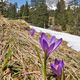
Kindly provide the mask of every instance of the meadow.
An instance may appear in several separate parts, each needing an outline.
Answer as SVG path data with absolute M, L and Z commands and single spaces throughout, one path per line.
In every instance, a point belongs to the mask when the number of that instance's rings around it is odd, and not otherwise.
M 42 76 L 41 69 L 41 65 L 39 57 L 37 53 L 38 52 L 41 57 L 42 61 L 44 58 L 44 53 L 40 44 L 39 39 L 41 35 L 41 32 L 35 32 L 34 36 L 31 36 L 31 33 L 29 31 L 32 29 L 29 26 L 29 24 L 23 20 L 8 20 L 8 19 L 1 16 L 0 17 L 0 80 L 45 80 L 41 78 L 43 77 Z M 50 55 L 47 60 L 46 68 L 47 74 L 46 73 L 47 80 L 61 80 L 59 79 L 55 78 L 55 77 L 50 67 L 50 65 L 53 61 L 54 63 L 55 58 L 60 59 L 64 61 L 64 72 L 65 76 L 62 80 L 80 80 L 80 52 L 78 52 L 74 50 L 67 46 L 67 42 L 63 41 L 62 42 L 58 48 L 57 50 L 53 51 Z M 50 39 L 51 35 L 47 34 L 46 34 Z M 37 48 L 34 47 L 36 46 Z M 74 44 L 76 44 L 75 42 Z

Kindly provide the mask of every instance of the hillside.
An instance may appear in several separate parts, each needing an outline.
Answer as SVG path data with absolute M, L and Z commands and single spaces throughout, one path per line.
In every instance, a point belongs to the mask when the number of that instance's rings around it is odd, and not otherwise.
M 38 48 L 40 53 L 42 53 L 42 50 L 39 43 L 39 38 L 41 33 L 36 32 L 34 36 L 35 37 L 30 36 L 29 32 L 27 31 L 30 29 L 30 25 L 23 20 L 9 20 L 3 17 L 0 17 L 0 80 L 41 80 L 40 64 L 38 59 L 36 55 L 36 52 L 34 46 L 35 44 Z M 46 75 L 50 76 L 51 75 L 50 68 L 49 66 L 50 62 L 56 58 L 59 58 L 64 60 L 65 64 L 65 68 L 66 80 L 79 80 L 80 78 L 80 52 L 78 52 L 72 49 L 67 46 L 67 42 L 63 41 L 59 48 L 58 49 L 58 50 L 51 54 L 48 60 L 48 74 Z M 50 37 L 50 36 L 48 33 L 47 35 Z

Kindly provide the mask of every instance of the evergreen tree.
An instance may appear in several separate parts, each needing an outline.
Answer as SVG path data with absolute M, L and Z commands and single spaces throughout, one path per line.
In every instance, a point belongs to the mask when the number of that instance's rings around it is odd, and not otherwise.
M 26 2 L 25 6 L 24 4 L 23 16 L 29 16 L 29 9 L 28 2 Z
M 77 35 L 80 35 L 80 7 L 78 7 L 77 6 L 75 15 L 76 17 L 74 19 L 74 32 L 73 33 Z
M 28 21 L 29 15 L 29 9 L 28 2 L 26 2 L 26 4 L 21 6 L 19 12 L 18 11 L 19 17 L 20 17 L 27 21 Z
M 57 10 L 55 12 L 55 24 L 60 25 L 62 26 L 62 30 L 66 30 L 66 15 L 65 4 L 64 0 L 60 0 L 59 2 L 58 0 L 57 6 Z
M 71 29 L 72 34 L 78 34 L 79 35 L 80 33 L 79 33 L 80 32 L 79 30 L 80 30 L 80 28 L 79 28 L 80 26 L 79 26 L 80 25 L 79 22 L 80 21 L 79 18 L 80 18 L 80 8 L 78 8 L 79 7 L 79 1 L 78 0 L 73 0 L 69 2 L 70 6 L 73 6 L 73 15 L 72 16 L 73 16 L 72 19 L 73 19 L 73 25 L 72 25 L 72 29 Z M 74 6 L 73 5 L 74 5 Z M 74 18 L 73 18 L 74 17 Z
M 71 33 L 73 33 L 74 20 L 74 16 L 73 11 L 74 10 L 70 9 L 70 5 L 69 4 L 67 9 L 66 12 L 67 19 L 65 20 L 67 20 L 66 25 L 67 23 L 67 31 Z
M 30 19 L 32 23 L 33 24 L 37 26 L 44 27 L 48 28 L 46 27 L 48 27 L 48 22 L 49 14 L 48 13 L 46 4 L 42 3 L 39 3 L 36 7 L 35 9 L 34 7 L 34 9 L 31 15 L 30 14 Z
M 6 2 L 5 2 L 2 0 L 0 2 L 0 14 L 4 15 L 4 14 L 6 11 L 7 6 Z
M 36 0 L 36 4 L 39 5 L 37 4 L 45 3 L 46 0 Z
M 20 11 L 19 9 L 18 14 L 19 18 L 22 18 L 24 10 L 24 6 L 23 4 L 20 8 Z
M 8 17 L 12 19 L 15 19 L 16 18 L 16 14 L 17 12 L 15 4 L 10 4 L 10 5 L 8 9 Z
M 58 12 L 59 12 L 63 13 L 65 9 L 65 1 L 64 0 L 60 0 L 59 2 L 58 0 L 57 7 Z
M 28 2 L 26 2 L 25 6 L 24 4 L 23 14 L 22 12 L 22 17 L 27 21 L 29 17 L 29 9 Z
M 74 26 L 74 19 L 73 10 L 69 8 L 71 7 L 68 5 L 68 8 L 66 12 L 67 18 L 67 24 L 71 26 Z

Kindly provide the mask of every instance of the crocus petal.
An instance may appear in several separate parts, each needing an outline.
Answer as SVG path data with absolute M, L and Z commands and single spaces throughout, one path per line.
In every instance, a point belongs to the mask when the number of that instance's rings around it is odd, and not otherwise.
M 43 42 L 44 44 L 43 40 L 45 40 L 47 43 L 47 37 L 45 33 L 42 33 L 40 39 L 39 39 L 42 49 L 43 47 Z
M 56 65 L 54 64 L 50 64 L 51 69 L 56 76 L 58 74 L 56 69 Z
M 55 75 L 60 76 L 62 73 L 63 67 L 64 69 L 64 64 L 63 60 L 61 60 L 55 59 L 55 61 L 52 65 L 51 63 L 50 66 L 52 70 Z
M 31 29 L 30 32 L 31 36 L 34 36 L 35 32 L 35 29 Z
M 61 43 L 62 42 L 62 38 L 60 39 L 56 42 L 55 43 L 54 50 L 58 48 L 58 47 Z
M 50 52 L 51 54 L 55 45 L 55 43 L 53 43 L 53 45 L 52 43 L 48 49 L 48 57 L 50 54 Z
M 43 38 L 41 36 L 39 40 L 40 42 L 42 49 L 43 47 Z
M 45 33 L 42 33 L 40 38 L 40 42 L 41 46 L 44 51 L 48 49 L 48 40 L 47 42 L 48 39 Z
M 63 69 L 60 65 L 57 70 L 57 76 L 60 76 L 62 72 L 62 68 Z
M 64 61 L 62 61 L 64 60 L 60 61 L 60 65 L 63 69 L 64 67 Z
M 56 59 L 55 58 L 54 64 L 57 65 L 60 63 L 60 60 Z
M 54 36 L 52 36 L 49 42 L 52 44 L 53 43 L 56 41 L 56 37 Z
M 48 50 L 48 42 L 47 44 L 46 40 L 43 39 L 43 50 L 46 51 Z
M 56 65 L 54 64 L 50 64 L 50 66 L 53 72 L 54 72 L 55 69 L 56 71 Z
M 58 70 L 58 76 L 60 76 L 62 72 L 63 67 L 64 69 L 64 64 L 63 60 L 60 60 L 60 64 L 59 62 L 58 67 L 59 65 Z
M 46 39 L 44 40 L 48 41 L 47 35 L 44 33 L 41 34 L 41 39 Z

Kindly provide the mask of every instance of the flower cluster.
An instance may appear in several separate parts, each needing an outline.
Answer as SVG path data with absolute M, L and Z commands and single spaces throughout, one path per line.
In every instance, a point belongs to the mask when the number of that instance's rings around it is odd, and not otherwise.
M 50 64 L 51 69 L 56 76 L 60 76 L 62 73 L 63 67 L 64 69 L 64 64 L 63 60 L 61 60 L 55 59 L 54 63 Z
M 45 55 L 44 58 L 44 65 L 46 65 L 47 61 L 46 61 L 49 56 L 52 52 L 58 48 L 62 41 L 62 38 L 61 38 L 58 40 L 57 41 L 55 36 L 52 36 L 49 40 L 46 34 L 44 33 L 42 33 L 40 37 L 40 43 Z M 64 67 L 64 63 L 63 60 L 61 60 L 55 59 L 55 62 L 54 63 L 50 65 L 51 69 L 53 72 L 57 77 L 62 75 L 62 71 Z M 46 56 L 46 60 L 45 58 Z M 46 62 L 46 63 L 45 64 L 45 62 Z M 46 67 L 45 66 L 45 68 L 46 68 Z M 45 72 L 44 71 L 44 73 L 45 73 Z M 44 80 L 45 80 L 45 79 L 44 78 Z
M 44 59 L 41 59 L 39 52 L 38 55 L 41 62 L 42 68 L 41 67 L 42 73 L 42 79 L 44 80 L 48 79 L 46 77 L 47 72 L 46 74 L 46 65 L 47 67 L 46 63 L 47 65 L 47 60 L 49 56 L 52 52 L 58 48 L 62 41 L 62 38 L 61 38 L 57 40 L 56 41 L 56 37 L 54 36 L 53 36 L 49 39 L 47 35 L 45 33 L 41 33 L 41 35 L 39 39 L 39 41 L 43 51 L 44 51 Z M 60 77 L 62 74 L 62 72 L 64 68 L 64 61 L 62 60 L 55 59 L 54 63 L 51 63 L 50 65 L 51 69 L 54 74 L 55 75 L 60 78 Z M 35 31 L 36 30 L 32 29 L 28 32 L 30 32 L 31 36 L 34 36 L 35 32 Z M 43 61 L 42 62 L 42 60 L 43 60 Z M 60 79 L 59 78 L 59 80 L 60 80 Z M 62 78 L 62 80 L 63 80 L 63 79 Z
M 58 40 L 56 40 L 55 36 L 52 36 L 51 39 L 48 39 L 47 35 L 44 33 L 42 33 L 40 39 L 40 43 L 43 50 L 47 55 L 47 59 L 51 53 L 58 48 L 58 47 L 61 43 L 62 42 L 62 38 L 61 38 Z

